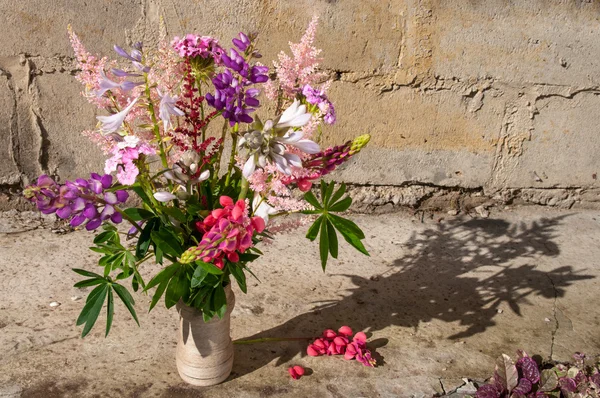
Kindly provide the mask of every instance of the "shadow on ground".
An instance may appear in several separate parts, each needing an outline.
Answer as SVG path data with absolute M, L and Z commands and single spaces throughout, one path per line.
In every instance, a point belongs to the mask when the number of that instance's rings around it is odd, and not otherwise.
M 323 329 L 349 324 L 356 330 L 378 331 L 392 325 L 417 329 L 421 323 L 435 320 L 458 323 L 461 329 L 447 339 L 459 339 L 481 333 L 494 324 L 500 304 L 508 305 L 519 316 L 522 305 L 528 303 L 528 297 L 537 295 L 550 298 L 563 296 L 567 287 L 580 280 L 589 279 L 594 276 L 579 274 L 569 265 L 546 271 L 536 269 L 536 260 L 542 257 L 557 257 L 561 250 L 555 242 L 556 228 L 567 215 L 528 223 L 510 223 L 497 219 L 459 219 L 439 224 L 432 228 L 416 233 L 403 245 L 405 255 L 392 263 L 388 271 L 377 277 L 365 278 L 348 275 L 355 286 L 339 300 L 315 307 L 313 311 L 297 316 L 281 325 L 243 339 L 305 335 L 318 335 Z M 289 342 L 276 347 L 270 344 L 236 345 L 233 378 L 249 373 L 277 359 L 277 365 L 289 361 L 300 352 L 305 353 L 306 342 Z

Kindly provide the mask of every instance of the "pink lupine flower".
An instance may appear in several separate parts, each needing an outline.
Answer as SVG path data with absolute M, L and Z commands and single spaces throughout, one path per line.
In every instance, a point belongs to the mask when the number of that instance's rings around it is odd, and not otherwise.
M 300 379 L 305 373 L 305 369 L 302 367 L 297 365 L 289 368 L 288 367 L 288 371 L 291 377 L 295 380 Z
M 351 328 L 347 326 L 343 326 L 337 331 L 342 335 L 347 336 L 351 336 L 353 333 Z
M 239 261 L 239 253 L 243 253 L 252 246 L 252 238 L 255 232 L 260 233 L 264 230 L 265 226 L 264 220 L 260 217 L 249 217 L 247 203 L 242 199 L 234 203 L 233 199 L 227 196 L 221 196 L 219 202 L 222 208 L 215 209 L 201 221 L 196 222 L 196 229 L 204 234 L 198 246 L 190 249 L 184 253 L 186 261 L 197 259 L 213 264 L 222 270 L 224 266 L 224 258 L 234 263 Z
M 366 335 L 362 332 L 357 333 L 351 341 L 349 340 L 352 333 L 351 327 L 346 326 L 342 326 L 337 333 L 331 329 L 326 329 L 323 333 L 323 337 L 317 339 L 307 347 L 307 353 L 309 356 L 334 355 L 344 355 L 345 359 L 350 360 L 354 359 L 366 366 L 373 367 L 377 363 L 372 357 L 371 353 L 366 347 Z

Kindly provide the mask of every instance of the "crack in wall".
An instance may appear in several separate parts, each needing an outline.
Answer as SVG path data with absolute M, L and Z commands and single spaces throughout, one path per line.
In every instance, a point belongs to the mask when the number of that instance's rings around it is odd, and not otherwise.
M 559 322 L 557 314 L 557 310 L 558 292 L 555 284 L 551 277 L 547 273 L 546 275 L 552 286 L 554 293 L 553 311 L 553 315 L 555 323 L 555 327 L 552 331 L 551 336 L 550 355 L 549 357 L 552 362 L 553 357 L 555 342 L 555 338 L 559 328 Z

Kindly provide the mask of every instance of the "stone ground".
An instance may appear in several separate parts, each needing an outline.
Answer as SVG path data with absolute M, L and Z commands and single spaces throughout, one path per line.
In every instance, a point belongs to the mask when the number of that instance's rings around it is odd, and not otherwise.
M 4 213 L 0 222 L 0 397 L 90 397 L 94 396 L 127 397 L 427 397 L 448 392 L 462 384 L 461 378 L 485 379 L 492 373 L 494 358 L 503 352 L 512 355 L 519 348 L 557 360 L 568 360 L 574 351 L 600 354 L 600 306 L 600 211 L 562 211 L 528 207 L 494 212 L 486 219 L 469 216 L 393 214 L 351 216 L 364 228 L 371 257 L 360 256 L 345 246 L 340 251 L 340 260 L 332 262 L 325 275 L 320 270 L 316 246 L 308 244 L 298 230 L 266 247 L 265 256 L 252 267 L 262 282 L 250 283 L 248 295 L 236 292 L 238 303 L 232 315 L 233 339 L 317 335 L 325 328 L 345 325 L 368 332 L 370 345 L 377 353 L 381 366 L 373 369 L 336 357 L 307 358 L 304 343 L 295 342 L 236 345 L 233 373 L 225 383 L 211 388 L 190 388 L 179 379 L 174 360 L 178 314 L 159 306 L 148 315 L 149 297 L 135 293 L 141 326 L 137 327 L 123 307 L 117 305 L 113 330 L 105 339 L 101 325 L 83 340 L 75 321 L 87 292 L 72 287 L 79 277 L 70 270 L 71 266 L 93 270 L 97 255 L 88 249 L 92 234 L 81 231 L 60 235 L 29 214 Z M 296 382 L 289 377 L 286 367 L 297 364 L 307 367 L 309 375 Z

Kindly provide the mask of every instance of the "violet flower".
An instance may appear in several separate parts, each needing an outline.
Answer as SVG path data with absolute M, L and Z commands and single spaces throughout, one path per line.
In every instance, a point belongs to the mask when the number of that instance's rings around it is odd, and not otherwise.
M 118 190 L 114 192 L 107 191 L 112 185 L 113 177 L 107 174 L 102 176 L 92 172 L 90 179 L 78 179 L 74 182 L 68 180 L 62 185 L 57 184 L 53 179 L 46 175 L 39 176 L 36 184 L 27 187 L 24 191 L 24 196 L 29 200 L 35 203 L 39 210 L 45 214 L 56 213 L 59 218 L 70 220 L 71 227 L 76 227 L 86 222 L 85 226 L 87 230 L 95 230 L 104 222 L 108 220 L 119 224 L 122 220 L 122 214 L 117 212 L 114 206 L 127 200 L 129 194 L 123 190 Z

